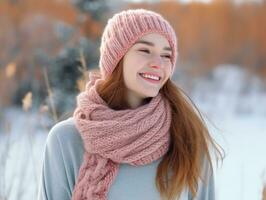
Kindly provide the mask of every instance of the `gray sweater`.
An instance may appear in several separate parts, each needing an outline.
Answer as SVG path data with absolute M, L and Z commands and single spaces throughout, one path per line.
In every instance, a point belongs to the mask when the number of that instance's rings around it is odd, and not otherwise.
M 48 135 L 45 148 L 40 185 L 39 184 L 38 200 L 70 200 L 72 195 L 72 191 L 74 187 L 83 158 L 84 149 L 82 140 L 77 130 L 74 125 L 73 118 L 68 119 L 57 124 L 53 127 Z M 108 193 L 108 200 L 160 200 L 160 195 L 156 188 L 155 183 L 156 169 L 161 159 L 160 159 L 148 165 L 135 167 L 127 164 L 121 164 L 118 174 Z M 212 172 L 207 167 L 203 167 L 203 176 L 208 178 L 208 183 L 206 185 L 200 181 L 196 200 L 214 200 L 214 185 L 213 176 L 209 174 Z M 192 200 L 191 195 L 188 189 L 184 189 L 179 200 Z

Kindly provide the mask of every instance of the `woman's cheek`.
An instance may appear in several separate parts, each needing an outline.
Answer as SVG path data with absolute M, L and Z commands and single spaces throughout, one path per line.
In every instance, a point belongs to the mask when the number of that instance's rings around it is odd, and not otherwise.
M 147 56 L 145 55 L 143 55 L 139 54 L 136 58 L 137 62 L 136 63 L 140 64 L 141 63 L 148 60 Z

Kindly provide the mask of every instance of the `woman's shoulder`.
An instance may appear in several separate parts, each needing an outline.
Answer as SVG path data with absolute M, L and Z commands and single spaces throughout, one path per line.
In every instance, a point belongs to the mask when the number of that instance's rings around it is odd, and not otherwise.
M 59 122 L 52 127 L 48 135 L 47 140 L 47 146 L 51 148 L 52 149 L 60 149 L 61 153 L 68 152 L 78 154 L 82 154 L 84 150 L 83 149 L 83 144 L 82 139 L 76 127 L 75 126 L 73 118 L 69 118 L 66 120 L 62 120 L 64 121 Z
M 49 132 L 46 142 L 42 171 L 42 177 L 40 186 L 39 199 L 71 199 L 71 192 L 74 186 L 76 179 L 78 175 L 79 169 L 83 159 L 83 154 L 84 152 L 82 140 L 77 129 L 75 127 L 73 119 L 69 118 L 54 125 Z
M 69 118 L 60 122 L 59 122 L 52 127 L 48 135 L 48 141 L 52 139 L 53 140 L 57 140 L 60 142 L 67 142 L 78 141 L 82 141 L 82 140 L 78 131 L 76 127 L 75 126 L 73 118 Z

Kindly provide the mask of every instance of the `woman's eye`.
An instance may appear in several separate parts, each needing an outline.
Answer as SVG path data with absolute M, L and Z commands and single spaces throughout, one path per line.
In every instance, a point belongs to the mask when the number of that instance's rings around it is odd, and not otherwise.
M 162 55 L 162 57 L 169 59 L 171 59 L 171 55 Z
M 150 51 L 146 49 L 140 49 L 139 51 L 146 53 L 150 53 Z

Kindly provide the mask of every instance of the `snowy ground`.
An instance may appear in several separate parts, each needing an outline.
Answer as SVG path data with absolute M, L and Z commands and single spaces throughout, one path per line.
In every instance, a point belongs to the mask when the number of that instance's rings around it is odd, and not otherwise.
M 266 159 L 265 155 L 266 149 L 266 118 L 248 117 L 239 117 L 237 118 L 231 118 L 215 120 L 215 123 L 221 130 L 214 131 L 214 136 L 223 147 L 226 153 L 226 156 L 222 165 L 216 169 L 216 191 L 218 200 L 261 200 L 262 189 L 263 183 L 266 177 L 264 174 L 266 169 Z
M 5 199 L 2 197 L 8 197 L 8 200 L 35 200 L 38 188 L 38 184 L 41 171 L 42 159 L 46 137 L 48 132 L 47 125 L 51 123 L 40 114 L 24 112 L 17 108 L 11 108 L 6 111 L 4 120 L 1 121 L 0 142 L 0 200 Z
M 262 186 L 265 179 L 266 181 L 266 156 L 264 156 L 266 149 L 266 101 L 265 88 L 261 82 L 253 77 L 247 81 L 245 73 L 234 67 L 222 67 L 215 71 L 207 78 L 199 80 L 195 80 L 195 89 L 192 96 L 195 102 L 199 107 L 216 127 L 208 123 L 209 128 L 213 136 L 222 146 L 225 150 L 226 156 L 222 165 L 215 170 L 216 178 L 216 186 L 217 200 L 261 200 Z M 9 196 L 8 200 L 35 200 L 37 194 L 40 171 L 45 141 L 51 122 L 46 120 L 41 114 L 31 113 L 26 113 L 15 108 L 5 110 L 5 113 L 0 115 L 1 120 L 0 127 L 0 200 L 5 196 Z
M 192 95 L 194 100 L 199 107 L 211 121 L 215 126 L 208 122 L 209 129 L 216 140 L 224 148 L 226 156 L 221 167 L 216 169 L 216 191 L 218 200 L 261 200 L 262 187 L 266 180 L 266 158 L 265 154 L 266 150 L 266 95 L 265 84 L 256 77 L 250 75 L 236 66 L 227 65 L 218 68 L 204 78 L 196 81 Z

